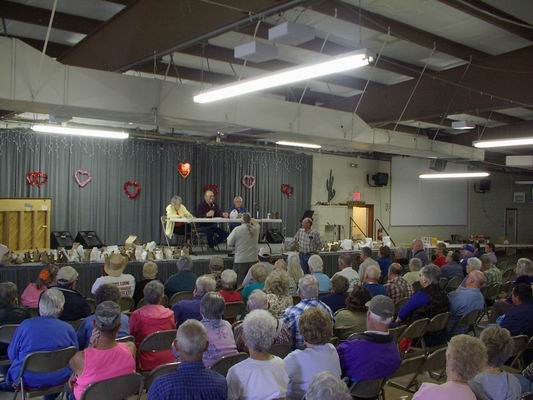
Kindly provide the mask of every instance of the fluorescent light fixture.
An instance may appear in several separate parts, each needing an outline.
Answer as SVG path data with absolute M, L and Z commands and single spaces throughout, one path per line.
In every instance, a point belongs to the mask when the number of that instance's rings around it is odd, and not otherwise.
M 427 174 L 423 174 L 419 175 L 419 178 L 424 179 L 441 179 L 464 178 L 477 178 L 488 177 L 490 174 L 486 172 L 466 172 L 464 173 L 443 173 Z
M 88 137 L 94 137 L 116 139 L 127 139 L 129 136 L 129 134 L 125 132 L 114 131 L 95 129 L 79 128 L 69 127 L 65 127 L 57 125 L 32 125 L 32 130 L 39 133 L 47 133 L 67 135 L 81 136 Z
M 531 181 L 515 181 L 514 184 L 519 185 L 533 185 L 533 181 L 529 180 Z
M 278 145 L 289 146 L 307 148 L 315 149 L 319 149 L 323 146 L 316 144 L 306 143 L 287 141 L 277 141 L 276 144 Z
M 516 146 L 533 145 L 533 137 L 526 137 L 524 138 L 517 138 L 507 139 L 493 140 L 477 141 L 473 143 L 474 147 L 479 148 L 488 148 L 507 147 Z
M 476 127 L 475 123 L 467 121 L 453 121 L 452 123 L 452 127 L 453 129 L 464 130 L 474 129 Z
M 193 97 L 194 102 L 199 103 L 206 103 L 233 97 L 259 91 L 266 89 L 303 81 L 327 75 L 358 68 L 368 65 L 372 59 L 366 55 L 366 51 L 359 51 L 355 54 L 353 53 L 327 61 L 315 64 L 292 68 L 266 75 L 256 78 L 252 78 L 223 86 L 219 88 L 203 92 Z

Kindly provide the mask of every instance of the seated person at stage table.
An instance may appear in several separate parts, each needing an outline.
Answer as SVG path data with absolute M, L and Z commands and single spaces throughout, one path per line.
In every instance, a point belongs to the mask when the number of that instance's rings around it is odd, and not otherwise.
M 305 275 L 309 273 L 308 261 L 312 254 L 316 254 L 322 249 L 322 245 L 319 232 L 312 229 L 313 220 L 310 218 L 304 218 L 301 223 L 302 228 L 297 231 L 294 237 L 294 242 L 298 244 L 298 248 L 300 261 L 300 265 Z
M 178 272 L 169 277 L 165 283 L 165 293 L 170 301 L 174 294 L 180 292 L 193 291 L 195 287 L 197 281 L 197 277 L 192 271 L 193 267 L 193 263 L 192 259 L 188 256 L 182 256 L 177 260 L 176 264 Z
M 243 200 L 244 199 L 240 196 L 236 196 L 233 200 L 233 204 L 234 204 L 233 208 L 230 210 L 229 214 L 229 218 L 234 219 L 236 219 L 240 217 L 245 213 L 247 212 L 246 208 L 242 206 Z M 232 230 L 240 225 L 239 223 L 230 223 L 229 226 L 231 232 Z
M 196 286 L 193 292 L 193 299 L 189 300 L 182 300 L 172 306 L 175 317 L 176 325 L 178 326 L 188 319 L 202 320 L 202 316 L 200 312 L 200 306 L 201 300 L 205 294 L 216 290 L 216 281 L 207 275 L 202 275 L 196 281 Z
M 85 298 L 80 292 L 76 290 L 76 285 L 79 275 L 77 271 L 72 266 L 65 266 L 60 268 L 57 275 L 57 286 L 51 286 L 55 287 L 63 293 L 65 300 L 64 307 L 59 319 L 66 321 L 76 321 L 85 318 L 91 314 L 91 309 Z
M 228 213 L 222 212 L 216 203 L 214 202 L 215 196 L 213 191 L 207 190 L 204 194 L 204 200 L 197 206 L 197 218 L 212 218 L 219 217 L 228 218 Z M 212 249 L 219 244 L 225 241 L 228 236 L 227 232 L 219 227 L 216 223 L 198 223 L 197 226 L 198 231 L 203 233 L 207 236 L 208 246 Z
M 62 293 L 57 288 L 50 288 L 40 296 L 39 311 L 40 316 L 24 320 L 15 331 L 13 338 L 8 348 L 8 356 L 11 364 L 5 378 L 2 389 L 7 390 L 17 384 L 20 372 L 25 359 L 29 354 L 38 351 L 50 351 L 73 346 L 77 349 L 78 345 L 76 333 L 71 325 L 58 319 L 62 311 L 65 299 Z M 64 384 L 69 378 L 71 373 L 69 367 L 50 373 L 25 372 L 23 378 L 26 387 L 37 388 Z
M 185 222 L 173 222 L 168 219 L 175 217 L 184 218 L 193 218 L 193 216 L 182 203 L 182 198 L 179 196 L 172 196 L 170 203 L 166 208 L 166 214 L 167 220 L 165 228 L 165 234 L 168 238 L 172 239 L 174 234 L 183 236 L 185 233 Z
M 17 297 L 18 295 L 17 286 L 11 282 L 0 282 L 0 325 L 15 324 L 20 324 L 22 321 L 31 317 L 28 309 L 24 307 L 19 306 Z M 4 343 L 0 343 L 0 356 L 5 356 L 7 353 L 7 344 Z
M 118 287 L 122 297 L 133 297 L 135 286 L 135 279 L 133 275 L 123 273 L 128 263 L 128 259 L 120 254 L 115 253 L 105 259 L 104 268 L 104 276 L 97 278 L 92 287 L 91 292 L 94 295 L 99 287 L 104 284 L 112 284 Z

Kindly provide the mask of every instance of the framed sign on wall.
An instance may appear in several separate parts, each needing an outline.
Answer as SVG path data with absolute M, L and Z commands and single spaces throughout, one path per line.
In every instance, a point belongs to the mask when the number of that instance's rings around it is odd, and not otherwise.
M 513 195 L 513 202 L 516 203 L 525 203 L 526 193 L 524 192 L 514 192 Z

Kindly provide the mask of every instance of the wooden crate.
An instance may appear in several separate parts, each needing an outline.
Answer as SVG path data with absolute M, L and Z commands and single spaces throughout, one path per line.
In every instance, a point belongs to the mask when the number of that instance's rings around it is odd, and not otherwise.
M 51 199 L 47 198 L 4 198 L 0 200 L 0 243 L 4 244 L 9 247 L 12 251 L 25 251 L 34 249 L 45 250 L 50 249 L 51 217 Z

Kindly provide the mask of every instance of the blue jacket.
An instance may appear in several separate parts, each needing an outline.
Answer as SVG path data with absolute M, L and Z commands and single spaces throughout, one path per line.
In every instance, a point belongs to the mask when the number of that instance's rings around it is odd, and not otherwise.
M 380 257 L 377 261 L 379 265 L 381 272 L 381 279 L 383 280 L 388 276 L 389 268 L 392 263 L 392 262 L 391 258 L 387 257 Z
M 380 284 L 372 284 L 364 283 L 363 286 L 365 288 L 369 291 L 372 297 L 376 296 L 377 295 L 382 295 L 387 296 L 387 293 L 384 285 Z
M 441 276 L 446 278 L 449 280 L 457 276 L 461 279 L 463 279 L 465 275 L 464 272 L 463 267 L 461 264 L 452 262 L 450 263 L 445 265 L 441 267 L 440 272 L 441 270 Z
M 426 292 L 422 290 L 417 290 L 411 297 L 407 303 L 402 306 L 398 313 L 398 317 L 399 317 L 401 321 L 404 321 L 410 317 L 413 313 L 417 309 L 426 305 L 430 302 L 430 297 Z
M 448 294 L 451 317 L 448 324 L 448 331 L 452 330 L 461 317 L 475 310 L 483 310 L 485 305 L 485 301 L 480 289 L 475 288 L 458 287 L 460 288 Z M 466 327 L 458 329 L 454 329 L 451 333 L 456 334 L 465 333 L 467 329 Z
M 319 298 L 320 301 L 329 306 L 332 312 L 334 313 L 340 309 L 345 308 L 346 306 L 346 294 L 334 293 L 333 293 Z
M 202 316 L 200 312 L 200 305 L 202 297 L 198 296 L 191 300 L 182 300 L 177 303 L 173 305 L 172 309 L 175 315 L 176 326 L 179 327 L 180 324 L 184 322 L 188 319 L 192 319 L 201 320 Z
M 533 336 L 533 301 L 521 304 L 511 308 L 500 321 L 500 326 L 509 330 L 512 336 L 524 334 L 530 337 Z

